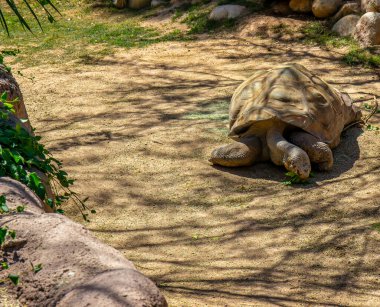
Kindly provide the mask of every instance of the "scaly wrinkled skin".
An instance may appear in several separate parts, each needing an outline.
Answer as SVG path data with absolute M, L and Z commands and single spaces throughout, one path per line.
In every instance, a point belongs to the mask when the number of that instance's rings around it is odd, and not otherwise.
M 317 170 L 328 171 L 333 167 L 333 154 L 330 148 L 334 148 L 340 143 L 340 135 L 346 125 L 360 119 L 362 114 L 352 105 L 352 99 L 345 93 L 339 92 L 301 65 L 297 64 L 289 64 L 277 69 L 266 71 L 259 71 L 237 88 L 232 98 L 230 109 L 230 131 L 229 136 L 237 142 L 217 148 L 211 154 L 210 163 L 230 167 L 247 166 L 259 161 L 270 160 L 277 165 L 283 165 L 287 170 L 297 174 L 300 178 L 305 179 L 309 177 L 311 170 L 311 165 L 315 163 Z

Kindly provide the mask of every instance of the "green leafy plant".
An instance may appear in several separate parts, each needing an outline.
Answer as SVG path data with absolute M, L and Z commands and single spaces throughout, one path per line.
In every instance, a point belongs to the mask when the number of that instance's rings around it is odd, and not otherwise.
M 366 130 L 371 131 L 379 131 L 380 129 L 380 128 L 371 124 L 369 124 L 366 126 Z
M 334 47 L 339 48 L 344 47 L 348 49 L 341 59 L 345 63 L 351 66 L 360 65 L 367 67 L 380 67 L 380 55 L 374 53 L 371 48 L 361 48 L 357 42 L 353 38 L 349 37 L 342 37 L 331 31 L 328 27 L 326 23 L 320 22 L 312 22 L 309 23 L 301 29 L 303 36 L 303 42 L 311 44 L 315 44 L 328 47 Z
M 375 223 L 373 224 L 372 224 L 370 228 L 377 231 L 378 232 L 380 232 L 380 223 Z
M 19 275 L 15 274 L 9 274 L 8 277 L 12 282 L 14 285 L 18 285 L 20 280 L 20 279 Z
M 9 230 L 8 227 L 0 227 L 0 247 L 4 244 L 7 239 L 10 238 L 15 239 L 16 237 L 16 232 L 13 230 Z
M 5 261 L 1 262 L 1 267 L 4 271 L 5 270 L 9 268 L 9 264 Z
M 13 56 L 17 55 L 20 51 L 17 49 L 15 50 L 4 50 L 0 51 L 0 65 L 3 65 L 8 72 L 12 70 L 11 69 L 10 67 L 5 65 L 4 62 L 4 57 L 7 56 Z
M 55 6 L 50 0 L 34 0 L 36 1 L 28 0 L 23 0 L 24 9 L 28 11 L 32 15 L 34 19 L 42 30 L 42 27 L 40 21 L 36 13 L 37 9 L 42 9 L 47 16 L 48 20 L 52 23 L 56 20 L 50 10 L 49 12 L 49 7 L 55 11 L 60 14 L 58 9 Z M 21 5 L 13 0 L 5 0 L 7 6 L 10 10 L 17 18 L 22 27 L 32 32 L 31 28 L 30 28 L 29 24 L 24 17 L 25 12 L 20 9 Z M 5 11 L 2 3 L 0 6 L 0 23 L 2 28 L 6 30 L 6 31 L 9 36 L 9 29 L 6 17 L 5 16 Z
M 32 269 L 34 273 L 37 273 L 42 270 L 42 264 L 40 263 L 36 265 L 33 265 L 32 263 Z
M 358 65 L 362 65 L 366 67 L 380 67 L 380 55 L 372 54 L 370 50 L 358 48 L 353 48 L 343 57 L 343 61 L 349 65 L 353 66 Z
M 287 179 L 283 181 L 284 186 L 285 185 L 302 184 L 309 184 L 311 183 L 307 180 L 309 179 L 304 179 L 300 178 L 298 174 L 292 172 L 288 172 L 284 174 L 287 178 Z M 310 177 L 314 177 L 314 175 L 311 171 L 310 176 Z
M 88 221 L 88 215 L 87 211 L 94 212 L 94 210 L 89 210 L 85 204 L 88 198 L 81 200 L 75 192 L 71 190 L 74 180 L 69 178 L 67 173 L 61 169 L 62 164 L 59 160 L 55 159 L 43 145 L 39 143 L 41 138 L 30 134 L 18 122 L 15 127 L 10 124 L 10 117 L 14 111 L 14 105 L 18 100 L 10 101 L 7 100 L 7 94 L 3 93 L 0 98 L 0 176 L 8 176 L 26 185 L 37 194 L 37 196 L 41 199 L 58 213 L 65 213 L 61 207 L 62 203 L 70 199 L 76 204 L 85 220 Z M 35 170 L 36 168 L 48 177 L 49 183 L 53 190 L 54 198 L 50 198 L 42 179 Z
M 16 212 L 21 213 L 25 211 L 25 206 L 21 205 L 19 205 L 18 207 L 17 205 Z
M 6 199 L 4 195 L 1 195 L 0 198 L 0 213 L 8 213 L 9 211 L 9 209 L 6 203 Z
M 369 111 L 373 111 L 375 107 L 367 103 L 364 103 L 364 106 L 365 110 Z M 380 109 L 376 109 L 375 113 L 380 113 Z

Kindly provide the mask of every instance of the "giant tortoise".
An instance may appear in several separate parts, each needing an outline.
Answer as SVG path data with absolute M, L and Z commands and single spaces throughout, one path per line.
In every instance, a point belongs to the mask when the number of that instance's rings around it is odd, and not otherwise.
M 300 64 L 288 64 L 276 69 L 268 70 L 261 70 L 257 72 L 237 88 L 232 98 L 229 113 L 229 136 L 236 142 L 217 148 L 212 152 L 210 161 L 214 164 L 230 167 L 246 166 L 258 161 L 272 160 L 276 165 L 284 165 L 287 170 L 296 174 L 303 179 L 308 178 L 311 170 L 311 163 L 315 164 L 317 169 L 326 171 L 331 169 L 333 165 L 333 155 L 331 149 L 337 146 L 340 141 L 340 136 L 345 126 L 361 119 L 361 112 L 355 108 L 349 95 L 334 88 Z

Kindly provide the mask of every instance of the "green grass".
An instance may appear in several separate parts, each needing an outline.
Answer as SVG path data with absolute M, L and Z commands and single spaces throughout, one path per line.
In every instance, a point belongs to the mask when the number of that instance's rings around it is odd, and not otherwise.
M 353 66 L 356 65 L 362 65 L 368 67 L 380 67 L 380 55 L 378 55 L 371 53 L 371 51 L 364 49 L 356 48 L 358 49 L 352 49 L 343 57 L 343 61 L 349 65 Z
M 311 22 L 301 30 L 304 36 L 303 41 L 309 44 L 314 44 L 327 47 L 342 48 L 346 48 L 347 50 L 345 55 L 343 55 L 342 60 L 345 63 L 351 66 L 360 65 L 366 67 L 380 67 L 380 55 L 375 53 L 374 49 L 366 48 L 361 48 L 357 42 L 353 38 L 347 37 L 341 37 L 331 31 L 324 23 L 320 22 Z
M 370 228 L 379 232 L 380 232 L 380 223 L 374 223 L 376 224 L 372 224 Z
M 177 29 L 169 33 L 162 33 L 156 29 L 141 26 L 139 17 L 134 16 L 135 12 L 130 15 L 126 13 L 119 19 L 112 18 L 108 16 L 109 10 L 104 10 L 103 17 L 99 12 L 85 13 L 89 9 L 83 8 L 69 9 L 67 5 L 62 8 L 63 17 L 57 18 L 57 23 L 51 24 L 45 19 L 41 19 L 44 32 L 41 32 L 34 22 L 33 27 L 34 35 L 29 32 L 23 30 L 15 17 L 9 16 L 9 25 L 11 29 L 11 37 L 8 37 L 5 32 L 0 34 L 0 50 L 7 49 L 12 45 L 12 49 L 17 49 L 21 51 L 17 58 L 20 61 L 29 66 L 44 64 L 60 63 L 83 58 L 103 56 L 114 52 L 116 48 L 138 48 L 161 42 L 170 41 L 188 40 L 190 38 Z
M 225 101 L 219 101 L 217 102 L 211 103 L 204 106 L 203 106 L 201 110 L 195 112 L 191 112 L 183 116 L 182 118 L 188 120 L 211 120 L 224 121 L 228 121 L 229 116 L 228 115 L 229 102 Z
M 185 3 L 176 10 L 171 19 L 174 21 L 180 20 L 183 24 L 184 22 L 189 28 L 188 34 L 193 34 L 212 33 L 218 31 L 225 30 L 233 28 L 236 24 L 237 20 L 235 19 L 229 19 L 217 21 L 213 20 L 209 20 L 208 18 L 213 8 L 217 5 L 232 4 L 237 4 L 245 6 L 251 12 L 260 10 L 263 7 L 255 1 L 239 0 L 221 0 L 217 2 L 217 4 L 214 3 L 209 0 L 205 0 L 201 2 L 194 4 Z
M 307 43 L 314 44 L 331 47 L 343 47 L 347 46 L 352 47 L 356 47 L 357 43 L 351 38 L 347 37 L 341 37 L 337 35 L 330 31 L 330 30 L 326 25 L 321 22 L 310 22 L 301 30 L 304 36 L 303 41 Z
M 207 19 L 215 5 L 206 0 L 200 3 L 192 4 L 186 3 L 179 7 L 175 12 L 172 17 L 172 21 L 179 21 L 182 23 L 186 24 L 189 28 L 188 34 L 197 34 L 214 32 L 223 28 L 232 28 L 235 24 L 235 20 L 218 21 L 214 21 Z

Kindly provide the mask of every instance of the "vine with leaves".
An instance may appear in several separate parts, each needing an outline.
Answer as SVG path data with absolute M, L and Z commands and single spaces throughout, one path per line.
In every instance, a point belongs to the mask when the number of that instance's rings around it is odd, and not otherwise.
M 61 169 L 62 163 L 53 157 L 47 149 L 39 142 L 41 137 L 32 135 L 20 125 L 26 119 L 20 119 L 16 124 L 12 124 L 12 118 L 15 111 L 14 106 L 19 100 L 8 101 L 6 91 L 0 96 L 0 176 L 8 176 L 24 184 L 37 194 L 37 196 L 52 208 L 58 213 L 63 213 L 62 204 L 68 200 L 71 199 L 78 208 L 85 221 L 88 221 L 89 213 L 96 213 L 96 211 L 88 208 L 85 203 L 88 198 L 81 200 L 76 192 L 71 189 L 74 180 L 68 177 L 67 173 Z M 54 198 L 49 197 L 48 193 L 41 177 L 32 169 L 37 169 L 47 176 L 50 185 L 53 190 Z

